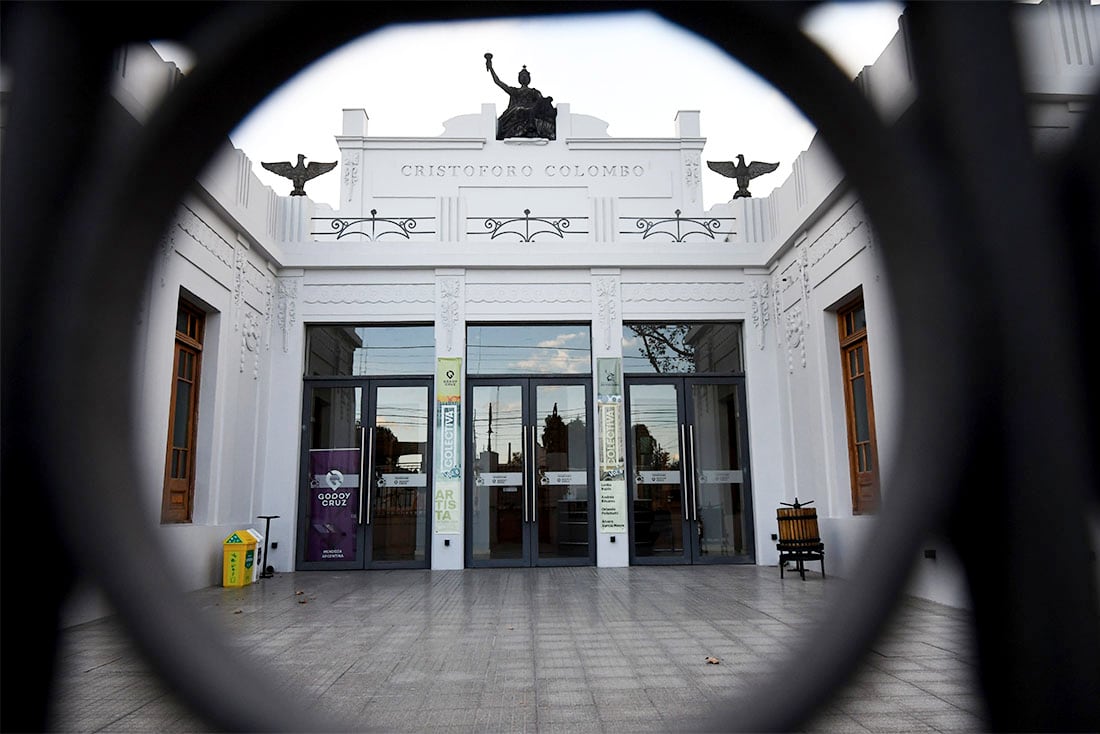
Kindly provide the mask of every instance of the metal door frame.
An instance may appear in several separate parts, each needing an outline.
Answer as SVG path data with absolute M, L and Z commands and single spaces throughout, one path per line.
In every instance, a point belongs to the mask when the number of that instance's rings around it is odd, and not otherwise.
M 464 440 L 469 456 L 464 468 L 464 565 L 471 568 L 545 567 L 596 565 L 596 502 L 597 498 L 593 416 L 592 375 L 569 376 L 511 375 L 497 376 L 467 376 L 466 403 L 469 407 L 470 417 L 466 424 Z M 537 487 L 535 483 L 535 466 L 525 460 L 523 475 L 524 502 L 529 504 L 531 515 L 523 520 L 521 557 L 513 559 L 473 559 L 473 466 L 477 448 L 473 444 L 473 394 L 476 387 L 508 385 L 521 387 L 522 425 L 527 427 L 535 417 L 537 387 L 541 385 L 578 385 L 585 389 L 585 411 L 586 418 L 585 447 L 588 482 L 588 555 L 576 558 L 540 558 L 538 554 L 537 513 Z M 528 446 L 536 441 L 532 434 L 524 441 L 523 452 L 525 459 L 533 455 Z
M 432 530 L 431 493 L 433 481 L 434 435 L 433 407 L 435 402 L 433 377 L 404 377 L 386 376 L 377 377 L 305 378 L 303 383 L 301 436 L 300 441 L 296 531 L 295 570 L 304 571 L 333 570 L 422 569 L 431 568 Z M 309 496 L 309 421 L 312 414 L 312 396 L 315 388 L 361 388 L 360 405 L 361 452 L 370 445 L 371 439 L 363 435 L 363 429 L 376 423 L 377 387 L 411 387 L 424 386 L 427 390 L 427 449 L 425 457 L 425 472 L 428 478 L 427 495 L 428 507 L 424 515 L 425 556 L 423 561 L 375 561 L 372 556 L 372 539 L 373 527 L 357 516 L 356 561 L 305 561 Z M 362 495 L 373 472 L 373 461 L 360 455 L 362 469 L 360 477 L 359 498 L 366 513 L 371 511 L 369 504 L 374 500 L 369 496 L 364 499 Z
M 755 525 L 753 511 L 745 379 L 743 375 L 706 376 L 702 375 L 625 375 L 624 380 L 624 394 L 627 466 L 635 466 L 634 443 L 631 439 L 631 410 L 630 389 L 631 385 L 646 385 L 669 384 L 677 386 L 677 422 L 681 427 L 680 436 L 681 476 L 680 489 L 684 511 L 681 519 L 684 547 L 682 555 L 659 558 L 637 556 L 634 536 L 635 518 L 636 480 L 631 471 L 627 472 L 627 495 L 629 554 L 629 565 L 756 564 Z M 738 421 L 740 444 L 738 448 L 742 466 L 743 506 L 740 511 L 747 519 L 745 545 L 747 553 L 740 557 L 710 557 L 703 555 L 698 534 L 697 477 L 694 453 L 691 449 L 695 440 L 686 430 L 695 423 L 694 404 L 690 399 L 691 387 L 696 384 L 735 384 L 741 409 Z

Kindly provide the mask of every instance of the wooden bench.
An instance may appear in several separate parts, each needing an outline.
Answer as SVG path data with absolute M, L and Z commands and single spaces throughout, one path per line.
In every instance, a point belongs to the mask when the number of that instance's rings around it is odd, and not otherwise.
M 777 509 L 779 564 L 782 579 L 786 563 L 793 561 L 801 578 L 805 580 L 805 561 L 820 561 L 822 578 L 825 578 L 824 563 L 824 547 L 819 534 L 816 509 L 804 506 L 810 502 L 801 505 L 796 498 L 794 503 Z

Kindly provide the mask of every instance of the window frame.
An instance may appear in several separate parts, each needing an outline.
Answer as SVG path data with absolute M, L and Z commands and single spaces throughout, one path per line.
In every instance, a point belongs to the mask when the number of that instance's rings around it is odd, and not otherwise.
M 837 310 L 840 358 L 843 381 L 846 433 L 852 507 L 853 515 L 874 514 L 881 504 L 881 490 L 873 398 L 872 381 L 868 343 L 864 297 L 859 296 Z M 867 437 L 865 441 L 858 440 L 857 429 L 855 382 L 859 378 L 863 378 L 863 388 L 867 417 Z M 861 353 L 863 370 L 856 374 L 852 368 L 852 354 Z M 861 471 L 861 458 L 870 462 L 870 471 Z M 858 324 L 856 317 L 861 312 L 863 317 Z
M 181 297 L 177 305 L 175 337 L 173 343 L 172 373 L 166 441 L 166 455 L 162 490 L 161 523 L 167 525 L 193 522 L 197 432 L 202 365 L 202 356 L 207 314 L 201 308 Z M 176 425 L 178 402 L 178 387 L 180 383 L 180 357 L 185 353 L 193 356 L 194 362 L 191 371 L 191 390 L 187 408 L 189 413 L 186 438 L 185 477 L 176 477 L 173 472 L 175 453 L 179 447 L 174 445 L 174 430 Z M 178 330 L 182 316 L 186 318 L 185 331 Z M 173 503 L 173 499 L 182 493 L 183 499 L 182 505 Z M 180 484 L 183 480 L 187 481 L 185 489 L 181 489 Z
M 731 319 L 716 320 L 702 319 L 685 319 L 677 321 L 657 320 L 623 320 L 620 329 L 621 350 L 623 358 L 623 373 L 632 376 L 679 376 L 683 377 L 712 375 L 717 376 L 731 375 L 740 376 L 745 375 L 744 334 L 744 321 Z M 690 371 L 681 371 L 677 370 L 665 371 L 660 370 L 651 358 L 650 363 L 653 369 L 637 370 L 627 364 L 628 358 L 626 344 L 628 337 L 627 330 L 636 327 L 676 327 L 683 326 L 690 328 L 719 328 L 728 327 L 734 330 L 736 338 L 737 360 L 737 369 L 697 370 L 694 365 Z M 642 336 L 635 331 L 633 337 Z

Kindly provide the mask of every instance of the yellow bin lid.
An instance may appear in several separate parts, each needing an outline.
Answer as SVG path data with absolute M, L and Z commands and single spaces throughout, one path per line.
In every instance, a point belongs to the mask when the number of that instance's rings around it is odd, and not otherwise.
M 234 532 L 224 539 L 223 544 L 228 545 L 233 544 L 256 545 L 257 541 L 255 537 L 245 530 L 239 530 Z

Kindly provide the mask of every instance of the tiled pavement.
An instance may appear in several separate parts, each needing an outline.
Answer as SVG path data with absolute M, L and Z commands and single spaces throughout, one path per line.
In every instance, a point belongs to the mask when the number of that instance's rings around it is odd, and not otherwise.
M 687 732 L 711 706 L 748 687 L 819 617 L 828 599 L 851 588 L 845 580 L 809 572 L 804 582 L 795 573 L 780 581 L 776 567 L 698 566 L 680 567 L 494 569 L 281 573 L 244 588 L 213 587 L 193 592 L 194 600 L 272 675 L 283 676 L 306 703 L 348 722 L 347 729 L 393 732 Z M 861 670 L 803 730 L 825 732 L 911 732 L 984 730 L 983 701 L 977 694 L 967 612 L 906 597 L 896 620 L 867 655 Z M 133 649 L 111 618 L 64 629 L 51 732 L 196 732 L 210 728 L 171 696 Z

